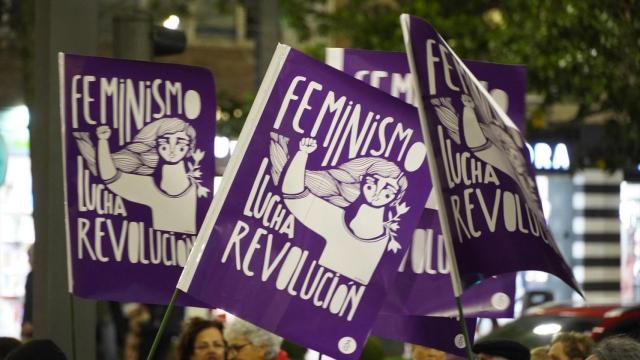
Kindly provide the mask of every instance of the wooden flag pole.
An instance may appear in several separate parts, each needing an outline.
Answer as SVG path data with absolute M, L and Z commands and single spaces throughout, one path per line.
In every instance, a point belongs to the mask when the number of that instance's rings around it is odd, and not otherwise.
M 463 333 L 468 360 L 474 359 L 471 349 L 470 337 L 466 323 L 460 297 L 462 292 L 462 286 L 454 251 L 444 200 L 442 196 L 442 187 L 440 181 L 439 173 L 436 162 L 431 134 L 427 129 L 427 116 L 424 103 L 422 96 L 423 92 L 419 82 L 418 76 L 411 43 L 410 26 L 410 16 L 407 14 L 401 14 L 400 20 L 408 61 L 412 75 L 422 133 L 425 144 L 429 169 L 433 186 L 432 193 L 436 198 L 438 206 L 437 210 L 441 227 L 445 241 L 446 249 L 451 271 L 450 274 L 455 299 L 458 311 L 458 317 L 461 327 Z
M 158 346 L 161 338 L 164 334 L 167 324 L 175 306 L 175 302 L 179 294 L 180 290 L 176 287 L 167 308 L 165 312 L 161 323 L 151 348 L 148 355 L 146 359 L 148 360 L 152 360 L 154 356 Z

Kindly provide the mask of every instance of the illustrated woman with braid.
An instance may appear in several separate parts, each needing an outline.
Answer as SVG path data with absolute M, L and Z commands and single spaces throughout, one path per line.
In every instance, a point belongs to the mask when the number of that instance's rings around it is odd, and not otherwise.
M 127 200 L 151 207 L 154 229 L 187 233 L 196 233 L 196 222 L 197 196 L 206 196 L 208 190 L 200 185 L 199 171 L 195 172 L 204 153 L 195 149 L 196 132 L 192 126 L 177 118 L 164 118 L 148 124 L 138 132 L 132 141 L 121 150 L 112 154 L 108 140 L 111 135 L 111 129 L 106 126 L 99 126 L 96 131 L 97 139 L 96 156 L 93 156 L 93 149 L 86 133 L 75 134 L 80 150 L 93 172 L 98 174 L 109 190 Z M 195 160 L 188 172 L 185 162 L 186 157 L 191 157 Z
M 295 217 L 305 226 L 325 239 L 326 244 L 319 261 L 320 265 L 346 276 L 363 284 L 367 284 L 392 238 L 389 234 L 389 219 L 385 220 L 389 207 L 397 205 L 402 198 L 407 188 L 407 178 L 395 164 L 382 158 L 372 157 L 355 158 L 329 170 L 312 171 L 307 169 L 308 156 L 317 149 L 316 140 L 304 137 L 299 143 L 298 150 L 290 161 L 283 178 L 282 189 L 285 204 Z

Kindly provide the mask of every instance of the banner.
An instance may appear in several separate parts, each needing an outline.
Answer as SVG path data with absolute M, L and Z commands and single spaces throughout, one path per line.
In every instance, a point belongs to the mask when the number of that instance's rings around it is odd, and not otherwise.
M 279 45 L 249 115 L 222 183 L 179 282 L 180 289 L 213 306 L 221 308 L 295 342 L 333 357 L 357 359 L 406 250 L 427 198 L 425 151 L 415 108 L 284 45 Z
M 451 239 L 456 262 L 452 267 L 458 271 L 463 284 L 467 286 L 477 281 L 493 275 L 522 270 L 541 270 L 555 275 L 580 292 L 571 270 L 562 257 L 545 222 L 532 168 L 523 137 L 517 127 L 464 64 L 430 25 L 418 18 L 402 15 L 401 20 L 409 62 L 419 94 L 418 99 L 420 116 L 427 145 L 430 171 L 437 194 L 440 221 L 446 239 Z
M 326 63 L 371 85 L 417 107 L 417 101 L 406 53 L 398 52 L 356 49 L 344 48 L 326 48 Z M 466 60 L 462 60 L 468 69 L 474 74 L 496 102 L 507 114 L 513 121 L 522 133 L 525 128 L 525 102 L 527 78 L 527 68 L 523 65 L 515 65 Z
M 399 270 L 400 274 L 394 282 L 382 311 L 395 314 L 453 316 L 458 316 L 451 286 L 450 271 L 434 197 L 422 214 L 418 229 L 414 232 L 412 244 Z M 326 62 L 336 68 L 392 95 L 415 105 L 416 99 L 406 54 L 401 52 L 391 52 L 355 49 L 328 48 L 326 52 Z M 487 89 L 516 122 L 520 129 L 524 129 L 524 117 L 526 78 L 526 67 L 519 65 L 508 65 L 469 61 L 465 61 L 472 71 L 479 75 Z M 506 318 L 513 317 L 516 272 L 489 278 L 467 290 L 461 297 L 465 316 L 492 317 Z M 426 187 L 432 191 L 430 178 Z M 429 295 L 434 293 L 443 295 L 434 298 Z M 423 300 L 430 297 L 430 301 Z
M 85 298 L 163 304 L 168 303 L 211 201 L 214 171 L 213 143 L 215 134 L 215 94 L 213 78 L 207 70 L 195 67 L 73 55 L 60 53 L 59 58 L 60 100 L 63 144 L 69 290 L 74 294 Z M 202 306 L 205 304 L 182 296 L 177 303 Z
M 385 313 L 381 313 L 377 316 L 373 331 L 374 335 L 403 342 L 421 345 L 433 348 L 455 355 L 466 357 L 464 334 L 462 334 L 461 325 L 457 319 L 453 319 L 441 317 L 423 316 L 401 316 Z M 466 325 L 471 337 L 470 341 L 473 342 L 476 326 L 476 318 L 466 318 Z

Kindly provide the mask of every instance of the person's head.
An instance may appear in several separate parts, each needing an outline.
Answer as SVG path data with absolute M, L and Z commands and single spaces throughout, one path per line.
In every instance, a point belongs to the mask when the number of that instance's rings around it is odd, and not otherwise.
M 339 207 L 347 207 L 352 203 L 362 194 L 365 201 L 373 207 L 381 207 L 399 202 L 403 197 L 408 185 L 406 175 L 393 163 L 384 159 L 375 157 L 363 157 L 350 160 L 333 169 L 320 171 L 306 171 L 305 184 L 313 194 L 326 200 Z
M 282 338 L 238 318 L 236 318 L 227 325 L 224 331 L 224 336 L 228 345 L 228 359 L 233 360 L 272 360 L 279 354 Z
M 190 149 L 190 143 L 191 141 L 188 135 L 183 131 L 162 135 L 158 140 L 158 151 L 161 158 L 166 162 L 172 164 L 179 162 L 185 157 Z
M 226 347 L 223 336 L 223 327 L 222 323 L 216 320 L 207 320 L 196 317 L 190 320 L 185 326 L 180 336 L 178 344 L 178 360 L 224 360 Z
M 478 354 L 477 360 L 500 360 L 504 359 L 515 360 L 529 360 L 530 356 L 529 349 L 520 343 L 510 340 L 497 339 L 495 340 L 482 340 L 474 344 L 472 348 L 474 353 Z
M 153 173 L 160 162 L 171 164 L 177 163 L 181 161 L 188 155 L 195 150 L 196 136 L 195 129 L 190 125 L 184 121 L 177 118 L 163 118 L 150 123 L 141 129 L 127 146 L 122 150 L 112 155 L 117 168 L 126 173 L 132 173 L 140 175 L 149 175 Z
M 61 360 L 66 360 L 67 358 L 64 353 L 53 341 L 46 339 L 38 339 L 29 341 L 10 352 L 5 358 L 5 360 L 27 360 L 38 359 Z
M 585 360 L 590 354 L 593 347 L 593 340 L 587 335 L 576 332 L 560 332 L 555 335 L 552 340 L 548 353 L 552 360 Z
M 598 343 L 593 351 L 592 355 L 587 358 L 587 360 L 640 360 L 640 343 L 627 336 L 619 335 L 621 336 L 613 336 L 606 338 Z
M 0 337 L 0 359 L 4 359 L 10 352 L 17 348 L 21 345 L 21 342 L 17 339 L 9 337 Z
M 412 356 L 412 360 L 446 360 L 446 353 L 442 351 L 432 348 L 420 345 L 412 344 L 411 348 Z
M 548 354 L 549 346 L 542 346 L 531 349 L 530 354 L 530 359 L 533 360 L 550 360 L 550 358 Z

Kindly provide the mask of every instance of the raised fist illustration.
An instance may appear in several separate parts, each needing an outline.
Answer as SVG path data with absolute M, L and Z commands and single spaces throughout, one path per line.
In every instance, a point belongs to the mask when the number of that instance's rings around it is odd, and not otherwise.
M 315 139 L 311 138 L 302 138 L 299 143 L 299 149 L 301 152 L 309 154 L 313 152 L 317 149 L 317 144 Z
M 97 128 L 96 133 L 98 139 L 104 140 L 108 139 L 111 135 L 111 130 L 108 126 L 102 125 Z
M 461 101 L 463 102 L 464 106 L 474 108 L 475 106 L 475 105 L 471 97 L 465 94 L 462 94 L 461 97 Z

